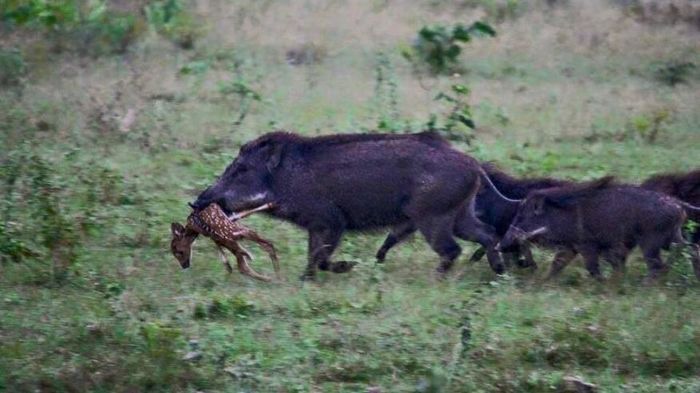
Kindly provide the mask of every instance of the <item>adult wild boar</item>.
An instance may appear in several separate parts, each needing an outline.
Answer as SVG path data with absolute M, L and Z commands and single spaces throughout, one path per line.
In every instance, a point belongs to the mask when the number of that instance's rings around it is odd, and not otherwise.
M 669 173 L 656 175 L 651 177 L 642 183 L 641 187 L 647 189 L 667 194 L 692 205 L 700 206 L 700 169 L 695 170 L 687 173 Z M 700 212 L 696 211 L 688 211 L 688 218 L 700 224 Z M 694 243 L 700 244 L 700 228 L 696 228 L 693 235 L 692 239 Z
M 491 163 L 483 163 L 482 166 L 495 187 L 486 182 L 482 183 L 475 200 L 475 211 L 478 218 L 495 229 L 497 235 L 500 239 L 505 235 L 517 213 L 520 201 L 531 191 L 561 186 L 570 184 L 570 182 L 545 177 L 539 178 L 517 178 L 509 175 Z M 536 266 L 527 244 L 519 245 L 515 244 L 509 252 L 504 252 L 504 258 L 510 262 L 514 262 L 520 267 Z M 387 253 L 392 247 L 412 234 L 417 228 L 402 228 L 398 231 L 390 233 L 377 253 L 377 262 L 383 262 Z M 479 248 L 470 259 L 474 261 L 479 260 L 485 253 L 485 249 Z M 507 197 L 514 200 L 503 199 L 501 192 Z
M 272 202 L 276 207 L 265 213 L 293 223 L 309 231 L 308 262 L 303 278 L 314 278 L 317 269 L 344 272 L 352 268 L 353 262 L 331 262 L 330 258 L 345 230 L 367 230 L 390 226 L 394 227 L 415 226 L 423 234 L 433 250 L 440 255 L 439 273 L 448 271 L 461 251 L 453 236 L 477 242 L 487 248 L 491 266 L 498 274 L 504 271 L 503 263 L 494 248 L 497 242 L 494 230 L 476 218 L 473 209 L 474 197 L 485 174 L 476 160 L 451 148 L 448 142 L 435 133 L 422 133 L 406 135 L 356 134 L 307 137 L 285 132 L 273 132 L 265 135 L 242 146 L 238 156 L 225 170 L 216 183 L 201 193 L 191 207 L 199 209 L 216 202 L 227 212 L 242 210 Z
M 658 277 L 668 269 L 661 259 L 659 252 L 674 243 L 684 243 L 681 233 L 683 223 L 686 218 L 685 210 L 692 210 L 696 208 L 663 194 L 629 185 L 616 184 L 611 176 L 599 180 L 532 192 L 522 203 L 510 228 L 499 245 L 499 249 L 506 250 L 518 243 L 531 241 L 560 250 L 551 268 L 550 276 L 559 273 L 578 252 L 583 256 L 587 269 L 592 276 L 598 279 L 602 278 L 598 262 L 599 255 L 622 259 L 611 263 L 620 267 L 629 250 L 637 245 L 641 248 L 648 267 L 648 281 Z M 692 259 L 696 275 L 700 278 L 700 255 L 696 247 L 692 247 Z

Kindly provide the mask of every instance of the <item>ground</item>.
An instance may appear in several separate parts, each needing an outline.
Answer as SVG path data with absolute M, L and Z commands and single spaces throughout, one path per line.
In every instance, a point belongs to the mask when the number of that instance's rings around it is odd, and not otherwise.
M 635 183 L 654 173 L 697 169 L 700 140 L 700 79 L 693 67 L 679 84 L 668 80 L 679 64 L 700 64 L 700 31 L 689 23 L 648 20 L 616 1 L 352 1 L 195 1 L 187 7 L 198 28 L 193 48 L 183 48 L 149 28 L 124 53 L 95 56 L 47 49 L 47 36 L 14 28 L 0 40 L 0 48 L 19 47 L 29 69 L 19 85 L 0 89 L 3 234 L 0 246 L 0 391 L 360 392 L 562 392 L 564 376 L 577 376 L 607 392 L 698 392 L 700 381 L 700 288 L 682 251 L 672 253 L 673 270 L 655 286 L 641 285 L 646 269 L 638 251 L 629 259 L 627 276 L 598 283 L 588 277 L 579 259 L 556 280 L 544 281 L 552 253 L 536 249 L 537 271 L 513 268 L 505 277 L 496 277 L 485 262 L 467 262 L 476 247 L 468 242 L 453 272 L 443 282 L 436 278 L 437 257 L 419 236 L 391 251 L 384 265 L 376 265 L 373 257 L 386 232 L 348 234 L 334 257 L 359 262 L 351 274 L 321 274 L 316 282 L 302 283 L 297 279 L 306 263 L 306 233 L 291 225 L 258 215 L 246 220 L 248 225 L 275 242 L 282 264 L 282 282 L 264 283 L 224 271 L 212 243 L 202 238 L 196 243 L 192 269 L 183 272 L 169 252 L 169 222 L 186 220 L 189 202 L 221 173 L 244 142 L 273 129 L 294 130 L 306 135 L 375 131 L 381 120 L 391 132 L 419 131 L 433 113 L 442 117 L 447 105 L 433 98 L 458 83 L 472 89 L 468 99 L 477 126 L 472 143 L 454 142 L 457 148 L 521 176 L 543 175 L 582 180 L 610 174 Z M 466 45 L 454 70 L 439 76 L 419 74 L 402 55 L 423 25 L 478 21 L 490 20 L 498 35 L 476 39 Z M 272 271 L 263 251 L 252 246 L 257 271 Z

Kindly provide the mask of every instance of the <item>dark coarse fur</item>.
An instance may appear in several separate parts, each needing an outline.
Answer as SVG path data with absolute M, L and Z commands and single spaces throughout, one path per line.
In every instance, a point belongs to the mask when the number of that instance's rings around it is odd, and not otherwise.
M 491 188 L 482 186 L 476 198 L 476 211 L 479 219 L 495 228 L 497 234 L 500 238 L 505 235 L 517 213 L 519 204 L 507 201 L 495 193 Z M 498 189 L 510 198 L 523 199 L 532 191 L 567 185 L 571 182 L 546 177 L 534 178 L 516 178 L 504 172 L 491 163 L 486 163 L 482 166 Z M 519 250 L 515 250 L 514 258 L 518 260 Z M 528 250 L 523 250 L 525 254 L 529 255 Z M 526 264 L 533 264 L 531 260 Z
M 478 217 L 481 221 L 493 227 L 499 237 L 504 237 L 517 213 L 519 203 L 505 200 L 492 188 L 482 182 L 480 189 L 475 200 L 475 210 Z M 515 199 L 524 199 L 531 191 L 567 185 L 571 182 L 546 177 L 536 178 L 517 178 L 509 175 L 492 163 L 481 163 L 483 168 L 497 189 L 507 197 Z M 524 244 L 520 247 L 516 245 L 513 249 L 504 255 L 507 260 L 515 262 L 521 266 L 536 266 L 530 254 L 528 245 Z M 393 233 L 389 235 L 377 253 L 377 261 L 383 261 L 389 249 L 413 232 L 405 231 L 399 234 Z M 480 249 L 472 256 L 472 260 L 478 260 L 483 256 L 484 250 Z M 521 253 L 526 259 L 521 260 Z
M 686 173 L 669 173 L 654 175 L 642 183 L 641 187 L 670 195 L 678 199 L 695 206 L 700 206 L 700 168 Z M 688 217 L 695 222 L 700 223 L 700 211 L 688 211 Z M 693 243 L 700 243 L 700 229 L 696 228 L 693 237 Z
M 313 277 L 317 267 L 338 272 L 350 270 L 352 263 L 331 262 L 329 258 L 346 230 L 367 230 L 384 227 L 415 226 L 423 233 L 433 249 L 441 256 L 440 271 L 447 271 L 461 251 L 452 235 L 478 242 L 490 250 L 490 261 L 495 271 L 503 272 L 503 265 L 494 249 L 496 238 L 493 229 L 480 222 L 473 213 L 473 200 L 480 184 L 480 168 L 477 161 L 451 148 L 448 142 L 434 132 L 404 135 L 384 134 L 361 134 L 333 135 L 309 138 L 286 132 L 275 132 L 263 136 L 243 146 L 238 156 L 226 169 L 217 182 L 202 193 L 193 205 L 197 209 L 217 202 L 227 213 L 271 202 L 277 206 L 267 214 L 295 223 L 309 231 L 309 262 L 304 277 Z M 459 216 L 459 225 L 454 225 Z
M 528 238 L 536 229 L 547 228 L 545 232 L 529 239 L 538 243 L 561 250 L 552 267 L 552 274 L 558 273 L 578 253 L 583 255 L 588 271 L 596 278 L 601 278 L 598 262 L 600 254 L 612 258 L 624 258 L 630 249 L 637 245 L 641 248 L 649 270 L 649 278 L 654 278 L 668 269 L 659 256 L 661 249 L 666 249 L 673 243 L 682 243 L 681 228 L 686 216 L 684 209 L 676 199 L 664 194 L 634 186 L 616 183 L 611 176 L 594 181 L 532 192 L 521 205 L 512 225 L 501 243 L 500 248 L 507 249 L 518 242 Z M 697 249 L 693 248 L 693 260 L 698 275 L 698 260 Z M 624 266 L 621 261 L 612 261 L 614 266 Z

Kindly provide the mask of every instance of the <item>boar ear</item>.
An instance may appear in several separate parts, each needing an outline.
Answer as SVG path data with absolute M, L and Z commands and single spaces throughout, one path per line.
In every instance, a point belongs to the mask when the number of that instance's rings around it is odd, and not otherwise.
M 171 224 L 171 231 L 172 235 L 178 237 L 183 235 L 185 231 L 185 229 L 181 224 L 174 222 L 172 223 Z
M 539 215 L 543 214 L 546 201 L 546 198 L 543 196 L 537 196 L 534 201 L 534 213 L 535 215 Z
M 269 147 L 269 156 L 266 165 L 268 171 L 271 172 L 278 167 L 281 161 L 283 150 L 283 146 L 280 144 L 271 144 Z

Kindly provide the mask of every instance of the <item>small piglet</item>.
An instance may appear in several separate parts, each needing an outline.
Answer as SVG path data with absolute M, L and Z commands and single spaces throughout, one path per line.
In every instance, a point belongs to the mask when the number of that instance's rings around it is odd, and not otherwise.
M 551 268 L 550 276 L 557 275 L 579 252 L 583 257 L 588 271 L 595 278 L 602 279 L 598 259 L 602 255 L 617 269 L 624 268 L 624 260 L 631 249 L 638 245 L 642 251 L 648 267 L 647 282 L 657 278 L 668 270 L 668 266 L 661 260 L 660 251 L 668 248 L 675 243 L 685 244 L 681 231 L 687 211 L 695 211 L 700 209 L 664 194 L 628 185 L 617 184 L 611 176 L 590 182 L 534 191 L 523 201 L 513 222 L 498 248 L 505 251 L 517 244 L 530 241 L 559 250 Z M 697 245 L 691 245 L 692 260 L 696 276 L 700 279 L 700 255 Z

